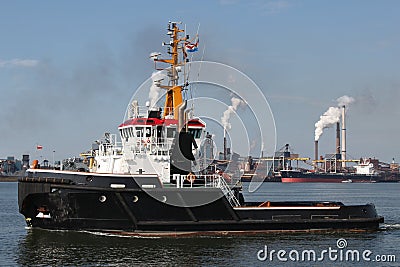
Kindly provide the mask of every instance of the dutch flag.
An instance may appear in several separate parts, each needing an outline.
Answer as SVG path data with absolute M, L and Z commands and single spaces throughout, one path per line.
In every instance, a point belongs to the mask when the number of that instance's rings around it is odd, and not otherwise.
M 185 44 L 185 48 L 186 52 L 194 52 L 198 51 L 198 48 L 199 40 L 197 39 L 196 43 L 186 42 Z

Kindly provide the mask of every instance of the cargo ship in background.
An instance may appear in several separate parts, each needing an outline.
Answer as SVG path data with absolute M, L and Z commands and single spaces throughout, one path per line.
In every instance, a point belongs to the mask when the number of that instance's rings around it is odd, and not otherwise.
M 196 152 L 197 144 L 212 144 L 211 136 L 206 130 L 206 123 L 187 109 L 187 100 L 182 93 L 191 81 L 179 78 L 189 60 L 184 50 L 189 37 L 177 22 L 169 22 L 167 32 L 170 38 L 168 53 L 171 58 L 165 59 L 158 58 L 159 54 L 151 56 L 155 63 L 168 65 L 163 69 L 167 72 L 166 81 L 157 83 L 159 87 L 166 89 L 164 108 L 148 106 L 141 108 L 138 101 L 134 100 L 130 103 L 130 111 L 127 119 L 118 126 L 119 142 L 116 134 L 106 134 L 103 139 L 93 144 L 91 152 L 87 158 L 90 168 L 79 170 L 63 170 L 39 169 L 36 160 L 33 165 L 18 182 L 18 201 L 20 213 L 24 215 L 28 227 L 61 230 L 79 230 L 101 232 L 133 236 L 171 236 L 244 234 L 274 231 L 353 230 L 376 230 L 385 219 L 378 215 L 373 204 L 349 205 L 332 201 L 297 201 L 275 202 L 265 199 L 261 201 L 247 201 L 243 196 L 239 175 L 225 176 L 211 163 L 201 161 L 196 155 L 202 150 L 205 155 L 208 150 L 201 147 Z M 71 167 L 80 162 L 70 162 Z M 205 163 L 205 168 L 197 168 Z
M 324 183 L 365 183 L 400 182 L 399 164 L 393 162 L 389 164 L 381 162 L 377 159 L 366 158 L 362 158 L 358 160 L 352 160 L 351 162 L 356 163 L 354 166 L 336 169 L 339 161 L 331 158 L 324 158 L 313 162 L 321 166 L 314 169 L 302 169 L 296 168 L 284 169 L 280 171 L 281 175 L 281 179 L 283 183 L 307 183 L 311 182 Z
M 299 154 L 290 152 L 288 143 L 284 148 L 276 152 L 274 156 L 257 158 L 251 157 L 239 157 L 239 163 L 243 172 L 241 179 L 242 182 L 251 182 L 254 177 L 258 176 L 257 180 L 262 180 L 266 182 L 301 183 L 317 182 L 318 183 L 356 183 L 360 182 L 365 183 L 400 182 L 399 164 L 395 163 L 393 158 L 392 163 L 386 163 L 374 158 L 361 158 L 357 160 L 348 160 L 346 161 L 350 166 L 341 169 L 340 162 L 335 154 L 328 154 L 316 160 L 312 160 L 307 157 L 300 157 Z

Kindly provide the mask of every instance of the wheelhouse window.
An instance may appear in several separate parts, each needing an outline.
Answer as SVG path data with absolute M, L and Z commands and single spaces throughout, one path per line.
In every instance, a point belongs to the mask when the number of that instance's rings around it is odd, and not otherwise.
M 151 127 L 146 127 L 146 137 L 151 137 Z
M 201 133 L 202 131 L 201 129 L 197 129 L 189 128 L 188 131 L 193 137 L 197 139 L 201 137 Z
M 132 127 L 128 127 L 130 128 L 126 128 L 120 129 L 120 132 L 121 138 L 126 140 L 127 142 L 129 137 L 134 137 Z
M 143 127 L 136 127 L 136 137 L 143 137 L 144 135 L 144 131 Z
M 167 133 L 167 138 L 174 138 L 176 133 L 176 128 L 168 127 L 167 129 L 166 127 Z
M 130 127 L 128 128 L 129 132 L 129 136 L 134 137 L 134 134 L 133 127 Z

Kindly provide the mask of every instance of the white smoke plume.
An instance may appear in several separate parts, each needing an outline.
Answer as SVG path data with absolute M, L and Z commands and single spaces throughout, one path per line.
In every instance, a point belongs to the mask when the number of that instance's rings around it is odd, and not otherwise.
M 339 108 L 340 107 L 347 106 L 355 101 L 356 100 L 352 97 L 345 95 L 341 97 L 340 96 L 337 100 Z
M 231 99 L 232 105 L 228 106 L 228 110 L 224 111 L 222 118 L 221 116 L 221 122 L 224 128 L 224 129 L 229 130 L 231 129 L 231 125 L 229 121 L 232 114 L 236 112 L 237 108 L 241 105 L 246 105 L 246 103 L 240 99 L 235 97 L 232 97 Z
M 161 82 L 162 79 L 166 78 L 166 76 L 164 73 L 158 72 L 153 72 L 151 77 L 152 81 L 152 84 L 149 91 L 149 96 L 150 108 L 155 107 L 157 102 L 159 98 L 160 92 L 161 94 L 161 89 L 156 85 Z
M 19 59 L 15 58 L 17 59 L 5 60 L 1 60 L 0 58 L 0 67 L 36 67 L 39 63 L 39 61 L 38 60 L 28 59 Z
M 329 107 L 329 108 L 324 114 L 320 116 L 320 120 L 319 121 L 315 123 L 315 141 L 318 141 L 320 137 L 323 133 L 323 130 L 332 126 L 338 122 L 339 122 L 342 114 L 341 109 L 341 107 L 346 106 L 347 106 L 355 101 L 355 99 L 346 95 L 340 97 L 336 100 L 339 106 L 335 107 Z

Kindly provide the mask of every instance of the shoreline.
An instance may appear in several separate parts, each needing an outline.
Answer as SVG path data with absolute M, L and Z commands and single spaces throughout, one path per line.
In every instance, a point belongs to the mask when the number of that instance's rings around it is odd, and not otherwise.
M 18 181 L 18 177 L 16 176 L 2 176 L 4 177 L 0 177 L 0 182 L 16 182 Z

